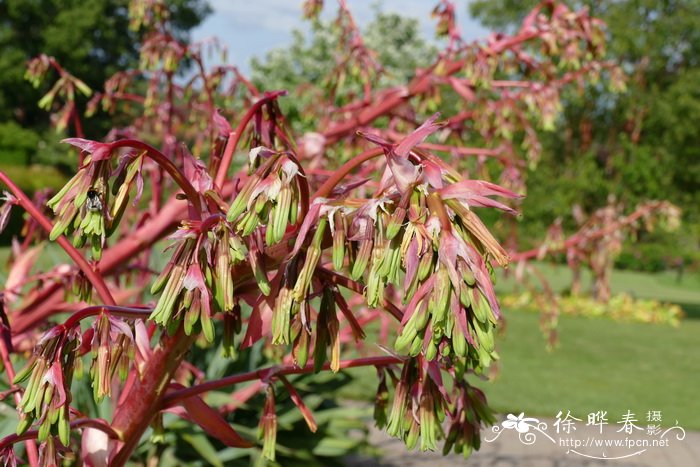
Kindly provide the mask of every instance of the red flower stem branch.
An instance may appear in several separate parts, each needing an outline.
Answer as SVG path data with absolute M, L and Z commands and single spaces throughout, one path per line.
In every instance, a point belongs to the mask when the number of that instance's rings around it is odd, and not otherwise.
M 82 428 L 91 428 L 99 430 L 105 433 L 112 439 L 118 439 L 118 433 L 111 428 L 107 422 L 101 419 L 96 419 L 82 418 L 70 422 L 70 426 L 72 430 Z M 22 441 L 34 440 L 38 438 L 38 430 L 30 430 L 20 435 L 12 434 L 0 440 L 0 450 L 4 449 L 9 446 Z
M 8 380 L 9 385 L 11 388 L 16 374 L 9 354 L 9 350 L 7 347 L 5 339 L 0 338 L 0 353 Z M 38 451 L 36 443 L 33 439 L 27 439 L 25 445 L 27 455 L 29 464 L 32 467 L 38 466 Z M 21 402 L 22 397 L 19 391 L 15 391 L 13 395 L 17 407 L 19 407 Z
M 362 284 L 349 278 L 336 273 L 323 267 L 319 266 L 317 269 L 325 278 L 331 282 L 361 295 L 366 287 Z M 384 303 L 384 308 L 395 318 L 400 322 L 403 317 L 403 312 L 395 305 L 385 298 Z
M 383 149 L 378 147 L 367 150 L 356 156 L 344 164 L 327 180 L 319 188 L 312 197 L 312 201 L 317 198 L 322 197 L 328 197 L 339 182 L 354 169 L 370 159 L 377 157 L 383 154 Z
M 180 365 L 190 347 L 196 339 L 196 335 L 186 336 L 181 324 L 176 333 L 171 336 L 164 332 L 160 345 L 155 349 L 142 370 L 139 377 L 134 378 L 132 385 L 125 389 L 126 393 L 122 398 L 124 402 L 117 407 L 111 425 L 122 442 L 110 464 L 114 467 L 125 465 L 157 412 L 166 389 L 174 373 Z
M 377 118 L 390 112 L 415 96 L 426 92 L 434 85 L 433 81 L 435 64 L 424 72 L 414 78 L 407 88 L 393 88 L 379 94 L 370 99 L 371 104 L 362 109 L 355 112 L 352 118 L 334 125 L 323 133 L 327 145 L 333 144 L 358 128 L 368 125 Z M 509 48 L 532 39 L 544 33 L 544 31 L 530 30 L 522 32 L 516 36 L 492 44 L 484 51 L 488 54 L 495 55 Z M 467 59 L 452 61 L 445 61 L 443 68 L 443 76 L 449 76 L 457 73 L 464 68 Z
M 102 301 L 108 305 L 117 305 L 104 280 L 100 274 L 94 269 L 90 265 L 75 247 L 62 235 L 57 238 L 57 242 L 66 252 L 70 257 L 82 271 L 95 289 Z M 51 222 L 33 203 L 28 197 L 4 172 L 0 171 L 0 181 L 6 184 L 18 200 L 20 204 L 39 224 L 49 234 L 53 227 Z
M 73 107 L 71 111 L 71 114 L 77 138 L 84 138 L 84 133 L 82 128 L 82 124 L 75 103 L 73 103 Z M 81 158 L 82 156 L 82 150 L 81 152 Z
M 161 410 L 172 407 L 182 400 L 191 397 L 210 391 L 245 382 L 273 377 L 276 375 L 283 375 L 304 374 L 314 372 L 314 363 L 309 363 L 305 367 L 300 368 L 293 364 L 277 367 L 273 367 L 225 377 L 218 380 L 209 381 L 202 384 L 171 392 L 163 398 L 162 403 Z M 384 366 L 399 363 L 403 361 L 401 358 L 392 356 L 384 356 L 367 357 L 340 361 L 339 368 L 343 369 L 367 366 Z M 323 367 L 324 370 L 330 370 L 330 364 L 326 363 Z
M 264 105 L 280 96 L 286 94 L 286 91 L 275 91 L 267 93 L 249 108 L 239 124 L 234 131 L 232 137 L 230 135 L 215 178 L 215 186 L 222 187 L 232 160 L 233 154 L 247 125 L 254 116 L 260 109 Z
M 172 161 L 161 152 L 148 144 L 138 140 L 128 139 L 115 141 L 110 145 L 112 149 L 117 149 L 123 147 L 128 147 L 140 150 L 145 151 L 146 155 L 153 160 L 168 173 L 181 188 L 196 211 L 201 216 L 202 211 L 201 207 L 199 194 L 184 175 Z
M 590 232 L 578 232 L 559 245 L 547 249 L 547 253 L 565 250 L 575 245 L 584 241 L 594 240 L 605 236 L 633 223 L 640 218 L 660 207 L 664 202 L 654 202 L 645 205 L 634 212 L 618 221 L 611 224 L 604 228 Z M 536 257 L 542 253 L 542 248 L 538 247 L 530 250 L 511 254 L 510 258 L 512 262 L 531 259 Z
M 148 318 L 152 310 L 148 308 L 137 308 L 117 306 L 109 306 L 99 305 L 84 308 L 70 316 L 62 325 L 67 330 L 79 325 L 80 321 L 86 318 L 99 315 L 105 312 L 111 315 L 117 316 L 130 319 L 140 319 L 144 320 Z

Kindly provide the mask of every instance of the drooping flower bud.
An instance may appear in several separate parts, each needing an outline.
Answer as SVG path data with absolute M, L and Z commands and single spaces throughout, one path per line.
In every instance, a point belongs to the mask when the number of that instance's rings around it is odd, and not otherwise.
M 118 318 L 110 316 L 106 313 L 102 313 L 95 322 L 91 346 L 93 359 L 90 370 L 90 374 L 92 381 L 94 400 L 99 403 L 105 396 L 110 396 L 114 374 L 118 374 L 121 380 L 125 380 L 126 376 L 134 355 L 134 334 L 130 325 Z
M 271 461 L 275 460 L 276 437 L 277 431 L 277 418 L 275 404 L 275 399 L 274 390 L 271 385 L 268 385 L 266 391 L 266 398 L 261 419 L 258 428 L 258 439 L 263 439 L 263 444 L 262 455 L 267 459 Z
M 314 350 L 314 368 L 316 372 L 321 370 L 327 358 L 327 348 L 330 348 L 330 367 L 333 372 L 339 371 L 340 354 L 339 323 L 336 310 L 336 304 L 333 289 L 329 287 L 324 287 L 316 325 L 316 340 Z
M 265 237 L 265 244 L 270 245 L 278 243 L 283 239 L 288 225 L 296 223 L 300 197 L 297 177 L 301 176 L 299 167 L 292 159 L 290 154 L 273 151 L 262 147 L 257 147 L 250 151 L 251 168 L 260 160 L 265 161 L 250 176 L 232 203 L 227 214 L 227 219 L 235 225 L 237 231 L 244 236 L 249 236 L 257 227 L 266 226 Z

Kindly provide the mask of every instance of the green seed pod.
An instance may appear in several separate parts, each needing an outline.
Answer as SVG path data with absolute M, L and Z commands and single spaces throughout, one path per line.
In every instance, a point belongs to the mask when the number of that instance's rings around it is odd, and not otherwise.
M 256 260 L 253 270 L 254 276 L 260 290 L 265 296 L 268 296 L 271 290 L 271 287 L 265 270 L 261 266 L 260 262 Z
M 20 413 L 18 422 L 16 430 L 16 435 L 21 435 L 27 431 L 31 426 L 35 419 L 32 413 Z
M 425 354 L 425 358 L 429 361 L 434 361 L 437 356 L 438 349 L 437 345 L 434 340 L 431 339 L 427 346 Z
M 459 299 L 462 306 L 467 310 L 471 305 L 471 299 L 472 289 L 464 283 L 462 281 L 459 288 Z
M 454 352 L 457 356 L 462 358 L 466 357 L 467 353 L 467 343 L 466 339 L 464 335 L 459 327 L 455 325 L 453 329 L 452 336 L 452 348 Z
M 473 287 L 475 286 L 476 282 L 475 276 L 473 272 L 468 268 L 462 268 L 462 277 L 464 281 L 468 286 Z
M 494 328 L 492 324 L 487 322 L 487 323 L 476 322 L 472 324 L 476 333 L 480 348 L 484 349 L 488 353 L 492 352 L 495 348 L 494 337 L 493 330 Z
M 274 345 L 289 344 L 290 323 L 290 318 L 293 301 L 293 291 L 285 287 L 279 291 L 279 294 L 275 302 L 275 306 L 273 310 L 272 325 L 272 342 Z
M 246 211 L 248 200 L 252 192 L 254 186 L 260 182 L 260 178 L 257 174 L 253 174 L 248 180 L 236 197 L 231 205 L 227 214 L 227 221 L 232 222 L 235 220 L 245 211 Z
M 64 446 L 70 446 L 70 425 L 68 413 L 66 405 L 62 405 L 60 409 L 60 416 L 58 426 L 58 433 L 60 442 Z
M 296 189 L 293 191 L 295 192 L 290 206 L 289 213 L 289 223 L 292 225 L 296 224 L 298 220 L 299 206 L 298 200 L 299 196 Z
M 409 351 L 409 355 L 413 357 L 414 357 L 418 356 L 421 352 L 423 347 L 423 343 L 424 337 L 422 334 L 418 334 L 413 340 L 410 347 Z
M 309 352 L 309 348 L 311 337 L 309 333 L 302 327 L 295 341 L 293 352 L 294 360 L 298 368 L 304 368 L 308 361 Z
M 244 236 L 249 236 L 260 224 L 260 219 L 254 211 L 251 211 L 246 213 L 236 226 L 238 231 Z
M 414 324 L 409 321 L 396 339 L 394 347 L 396 351 L 400 352 L 408 348 L 417 334 L 417 330 Z
M 214 341 L 215 333 L 214 325 L 210 315 L 206 310 L 201 310 L 200 315 L 200 321 L 202 329 L 203 334 L 207 342 L 211 343 Z
M 37 364 L 38 358 L 33 358 L 25 367 L 16 374 L 13 380 L 13 386 L 21 383 L 28 379 Z
M 484 323 L 490 321 L 491 312 L 490 307 L 487 300 L 480 291 L 479 289 L 473 287 L 472 292 L 472 298 L 471 302 L 473 313 L 475 317 L 479 322 Z
M 416 447 L 419 436 L 420 430 L 419 424 L 413 419 L 408 433 L 405 438 L 405 444 L 408 450 L 412 450 Z
M 184 329 L 186 335 L 192 335 L 196 328 L 195 327 L 200 319 L 200 306 L 189 306 L 186 310 L 183 323 Z M 191 291 L 189 291 L 185 294 L 189 293 L 190 295 L 192 295 Z
M 354 280 L 358 280 L 363 274 L 366 268 L 370 258 L 372 251 L 373 246 L 373 242 L 371 238 L 368 238 L 361 241 L 360 245 L 351 270 L 351 278 Z
M 434 269 L 434 264 L 433 262 L 434 256 L 432 251 L 428 251 L 421 256 L 420 259 L 417 275 L 419 281 L 423 282 Z
M 399 206 L 394 211 L 390 217 L 388 223 L 387 222 L 386 235 L 387 239 L 391 240 L 394 239 L 401 229 L 406 215 L 406 208 Z
M 272 217 L 273 233 L 273 243 L 278 243 L 283 239 L 290 213 L 290 210 L 292 202 L 292 189 L 288 186 L 283 186 L 280 191 L 277 201 L 275 213 Z
M 334 218 L 333 241 L 332 253 L 333 265 L 334 269 L 338 271 L 342 269 L 343 267 L 345 256 L 345 243 L 346 239 L 345 222 L 345 217 L 338 210 L 333 214 Z
M 418 331 L 422 331 L 426 327 L 429 320 L 430 316 L 428 312 L 427 305 L 423 299 L 417 305 L 416 310 L 414 314 L 415 315 L 411 317 L 412 321 L 414 318 L 414 326 Z

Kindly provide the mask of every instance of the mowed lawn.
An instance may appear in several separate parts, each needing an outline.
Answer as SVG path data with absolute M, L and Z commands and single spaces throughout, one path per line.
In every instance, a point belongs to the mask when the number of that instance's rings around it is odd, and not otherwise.
M 635 297 L 656 299 L 679 304 L 688 315 L 678 327 L 569 316 L 559 316 L 559 345 L 554 351 L 547 351 L 544 339 L 539 329 L 539 315 L 504 309 L 506 329 L 499 339 L 500 360 L 498 373 L 492 382 L 481 383 L 493 407 L 501 412 L 524 412 L 528 415 L 555 417 L 559 410 L 568 411 L 585 420 L 588 413 L 607 409 L 610 423 L 617 421 L 629 410 L 636 414 L 638 420 L 645 423 L 647 411 L 662 410 L 663 425 L 673 425 L 676 421 L 685 428 L 700 430 L 700 399 L 697 395 L 700 388 L 700 274 L 686 272 L 678 282 L 675 272 L 648 274 L 625 271 L 614 271 L 612 279 L 613 293 L 626 292 Z M 537 265 L 557 291 L 569 287 L 571 274 L 565 267 L 543 264 Z M 513 278 L 501 278 L 498 287 L 501 292 L 514 288 Z M 591 277 L 586 273 L 583 280 L 588 283 Z
M 700 347 L 700 320 L 684 320 L 679 327 L 638 323 L 624 323 L 603 319 L 562 316 L 559 323 L 559 345 L 554 351 L 547 351 L 538 325 L 539 315 L 505 310 L 506 330 L 499 340 L 500 361 L 498 374 L 492 382 L 483 382 L 476 384 L 484 389 L 491 405 L 500 412 L 555 417 L 560 409 L 586 421 L 586 414 L 600 410 L 608 411 L 608 420 L 613 423 L 629 410 L 636 414 L 643 427 L 648 411 L 662 411 L 662 424 L 668 426 L 678 423 L 688 429 L 700 430 Z

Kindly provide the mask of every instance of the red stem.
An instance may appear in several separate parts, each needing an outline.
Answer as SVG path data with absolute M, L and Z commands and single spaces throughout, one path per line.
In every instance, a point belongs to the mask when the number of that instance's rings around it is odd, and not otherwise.
M 181 400 L 214 390 L 244 382 L 268 378 L 275 375 L 285 375 L 310 373 L 314 372 L 314 364 L 310 363 L 301 369 L 293 364 L 277 367 L 273 367 L 239 374 L 230 376 L 172 392 L 162 399 L 162 403 L 161 410 L 174 406 Z M 365 366 L 384 366 L 399 363 L 403 361 L 401 358 L 390 356 L 384 356 L 380 357 L 368 357 L 344 360 L 340 362 L 339 368 L 344 369 Z M 330 364 L 326 363 L 323 367 L 324 370 L 330 370 Z
M 344 164 L 315 192 L 311 199 L 313 200 L 320 197 L 328 197 L 339 182 L 354 169 L 366 161 L 379 156 L 383 154 L 383 149 L 378 147 L 367 150 L 356 156 Z
M 9 354 L 9 350 L 6 345 L 5 339 L 0 338 L 0 352 L 6 373 L 7 373 L 9 385 L 11 387 L 16 374 Z M 38 465 L 38 450 L 35 441 L 31 439 L 27 439 L 25 444 L 29 465 L 33 467 Z M 13 395 L 16 405 L 19 406 L 22 398 L 19 391 L 15 391 Z
M 107 306 L 99 305 L 84 308 L 70 316 L 63 324 L 63 325 L 67 330 L 79 325 L 80 321 L 88 317 L 96 316 L 104 312 L 113 315 L 131 319 L 141 319 L 145 320 L 149 317 L 152 310 L 144 308 L 137 308 L 117 306 Z
M 138 140 L 128 139 L 115 141 L 110 145 L 112 149 L 117 149 L 123 147 L 128 147 L 145 151 L 147 155 L 166 171 L 181 188 L 192 205 L 200 216 L 202 211 L 201 207 L 199 194 L 181 171 L 176 167 L 172 161 L 161 152 L 148 144 Z
M 579 232 L 573 235 L 557 247 L 548 249 L 547 252 L 561 251 L 573 246 L 583 241 L 594 240 L 614 232 L 618 230 L 624 226 L 632 223 L 660 206 L 663 202 L 655 202 L 647 204 L 623 219 L 608 226 L 592 232 Z M 534 258 L 541 254 L 541 246 L 527 251 L 515 253 L 510 255 L 510 260 L 514 262 Z
M 369 124 L 377 118 L 390 112 L 411 98 L 427 91 L 433 86 L 434 75 L 430 71 L 434 69 L 437 63 L 426 71 L 415 77 L 407 87 L 396 87 L 376 95 L 370 100 L 371 105 L 355 112 L 352 118 L 334 125 L 330 128 L 323 132 L 327 145 L 331 145 L 358 128 Z M 484 52 L 490 55 L 495 55 L 509 48 L 532 39 L 541 35 L 544 31 L 536 30 L 522 31 L 517 36 L 506 38 L 489 46 Z M 443 68 L 443 76 L 451 76 L 463 69 L 467 59 L 452 61 L 445 61 Z M 367 101 L 363 96 L 362 101 Z
M 60 245 L 83 272 L 95 289 L 103 302 L 108 305 L 117 305 L 109 290 L 102 276 L 95 270 L 90 265 L 70 242 L 62 235 L 55 240 Z M 49 234 L 53 227 L 51 222 L 32 202 L 28 197 L 4 172 L 0 171 L 0 181 L 6 184 L 18 200 L 20 204 L 39 224 Z
M 229 138 L 230 145 L 228 142 L 215 178 L 215 186 L 222 187 L 228 171 L 232 158 L 234 152 L 247 125 L 253 117 L 260 109 L 264 105 L 282 95 L 286 94 L 286 91 L 274 91 L 267 94 L 250 107 L 239 124 L 234 131 L 233 139 Z

